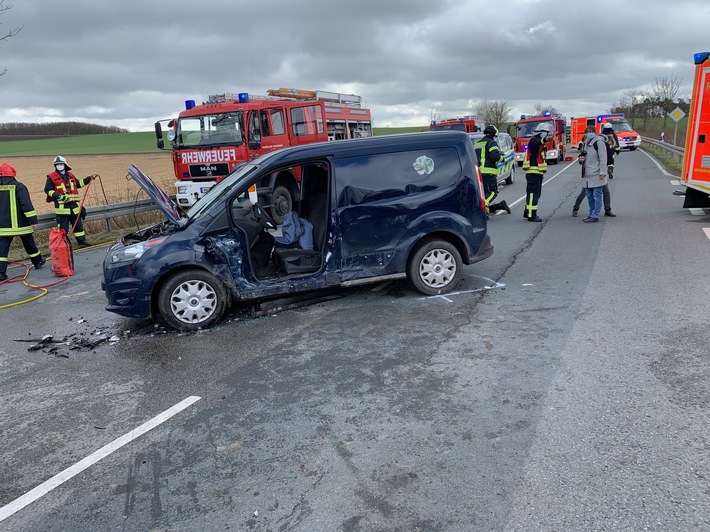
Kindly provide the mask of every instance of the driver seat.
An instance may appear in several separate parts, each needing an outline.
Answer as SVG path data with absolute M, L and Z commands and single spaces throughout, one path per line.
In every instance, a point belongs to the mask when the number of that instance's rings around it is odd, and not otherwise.
M 275 248 L 273 253 L 274 261 L 281 271 L 287 274 L 310 273 L 320 270 L 322 259 L 322 253 L 325 243 L 329 217 L 328 202 L 328 172 L 319 166 L 312 165 L 306 167 L 302 178 L 304 189 L 309 191 L 309 212 L 305 218 L 313 225 L 313 250 L 308 250 L 296 248 Z

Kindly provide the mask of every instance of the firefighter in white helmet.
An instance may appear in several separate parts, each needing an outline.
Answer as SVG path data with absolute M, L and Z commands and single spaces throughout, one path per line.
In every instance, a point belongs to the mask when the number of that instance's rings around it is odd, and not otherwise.
M 96 173 L 79 180 L 72 172 L 65 157 L 58 155 L 53 160 L 55 171 L 48 175 L 45 185 L 44 190 L 47 195 L 47 202 L 53 202 L 56 217 L 57 227 L 65 230 L 68 234 L 71 228 L 74 227 L 74 235 L 80 248 L 91 245 L 86 239 L 83 223 L 78 189 L 87 186 L 96 175 Z
M 538 215 L 538 204 L 541 194 L 544 175 L 547 169 L 546 156 L 546 149 L 545 145 L 552 133 L 552 127 L 550 123 L 546 122 L 542 122 L 535 127 L 534 134 L 529 143 L 525 156 L 522 167 L 526 174 L 526 179 L 527 183 L 524 216 L 529 222 L 541 222 L 542 220 Z

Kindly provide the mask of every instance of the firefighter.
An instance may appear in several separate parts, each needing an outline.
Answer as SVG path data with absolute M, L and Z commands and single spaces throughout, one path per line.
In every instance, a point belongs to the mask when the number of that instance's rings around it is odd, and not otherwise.
M 601 134 L 606 136 L 607 142 L 611 148 L 612 153 L 607 166 L 609 179 L 613 179 L 614 163 L 614 159 L 621 151 L 618 137 L 614 131 L 613 127 L 610 123 L 606 122 L 602 125 Z
M 86 239 L 83 223 L 78 189 L 88 185 L 95 175 L 91 175 L 81 179 L 76 178 L 72 172 L 65 157 L 58 155 L 53 160 L 55 171 L 48 175 L 45 185 L 44 190 L 47 195 L 47 202 L 54 202 L 54 208 L 56 217 L 57 227 L 64 230 L 68 234 L 71 227 L 74 227 L 74 235 L 80 248 L 92 245 Z
M 504 210 L 508 213 L 511 212 L 505 200 L 497 203 L 490 203 L 498 196 L 498 177 L 499 171 L 496 164 L 504 158 L 495 139 L 498 131 L 493 125 L 489 125 L 483 131 L 484 135 L 482 139 L 476 142 L 474 146 L 478 161 L 484 187 L 484 192 L 487 214 L 494 213 L 500 210 Z
M 37 216 L 28 191 L 25 185 L 16 180 L 16 169 L 7 162 L 0 164 L 0 282 L 8 279 L 7 273 L 8 257 L 11 242 L 15 236 L 19 236 L 26 251 L 35 268 L 39 269 L 46 263 L 46 259 L 41 255 L 33 237 L 33 227 L 37 222 Z
M 524 218 L 531 222 L 543 222 L 537 212 L 539 199 L 541 195 L 544 175 L 547 169 L 546 156 L 546 149 L 545 145 L 552 132 L 551 124 L 543 122 L 536 126 L 534 134 L 529 143 L 525 156 L 522 167 L 526 174 L 526 198 L 524 214 Z

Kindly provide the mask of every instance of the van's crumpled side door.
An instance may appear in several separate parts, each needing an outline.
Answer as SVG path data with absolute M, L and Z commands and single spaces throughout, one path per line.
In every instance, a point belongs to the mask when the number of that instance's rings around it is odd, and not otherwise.
M 429 149 L 370 155 L 338 159 L 335 164 L 336 212 L 340 233 L 341 278 L 344 280 L 405 272 L 408 251 L 421 234 L 419 230 L 412 231 L 412 226 L 421 216 L 433 211 L 456 212 L 460 209 L 459 198 L 453 186 L 460 179 L 462 172 L 458 152 L 453 148 L 435 148 Z

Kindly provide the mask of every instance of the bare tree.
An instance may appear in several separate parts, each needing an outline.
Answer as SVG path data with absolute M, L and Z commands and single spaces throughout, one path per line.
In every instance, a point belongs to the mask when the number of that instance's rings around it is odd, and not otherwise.
M 663 130 L 665 131 L 667 123 L 667 119 L 670 112 L 675 108 L 677 104 L 676 100 L 683 80 L 673 73 L 671 76 L 657 77 L 652 88 L 652 92 L 653 98 L 656 104 L 663 112 Z
M 16 35 L 21 31 L 23 27 L 21 25 L 20 27 L 16 27 L 3 35 L 0 34 L 0 41 L 4 41 Z M 0 15 L 3 15 L 14 6 L 11 5 L 5 5 L 5 0 L 0 0 Z M 3 68 L 0 72 L 0 76 L 4 75 L 7 71 L 7 68 Z
M 559 112 L 554 106 L 550 105 L 544 105 L 541 103 L 537 103 L 534 108 L 535 108 L 535 112 L 540 115 L 544 114 L 548 112 L 551 114 L 557 113 Z
M 494 125 L 497 129 L 501 129 L 506 123 L 510 122 L 510 114 L 512 111 L 508 101 L 502 100 L 495 100 L 485 99 L 473 106 L 473 113 L 482 119 L 485 123 Z
M 435 121 L 439 121 L 442 120 L 441 104 L 439 103 L 437 104 L 433 104 L 430 110 L 430 124 Z
M 631 124 L 634 128 L 634 122 L 636 117 L 637 111 L 637 107 L 642 101 L 644 97 L 644 94 L 642 90 L 637 88 L 630 88 L 622 92 L 622 94 L 625 99 L 628 106 L 628 111 L 624 113 L 627 114 L 631 117 Z

